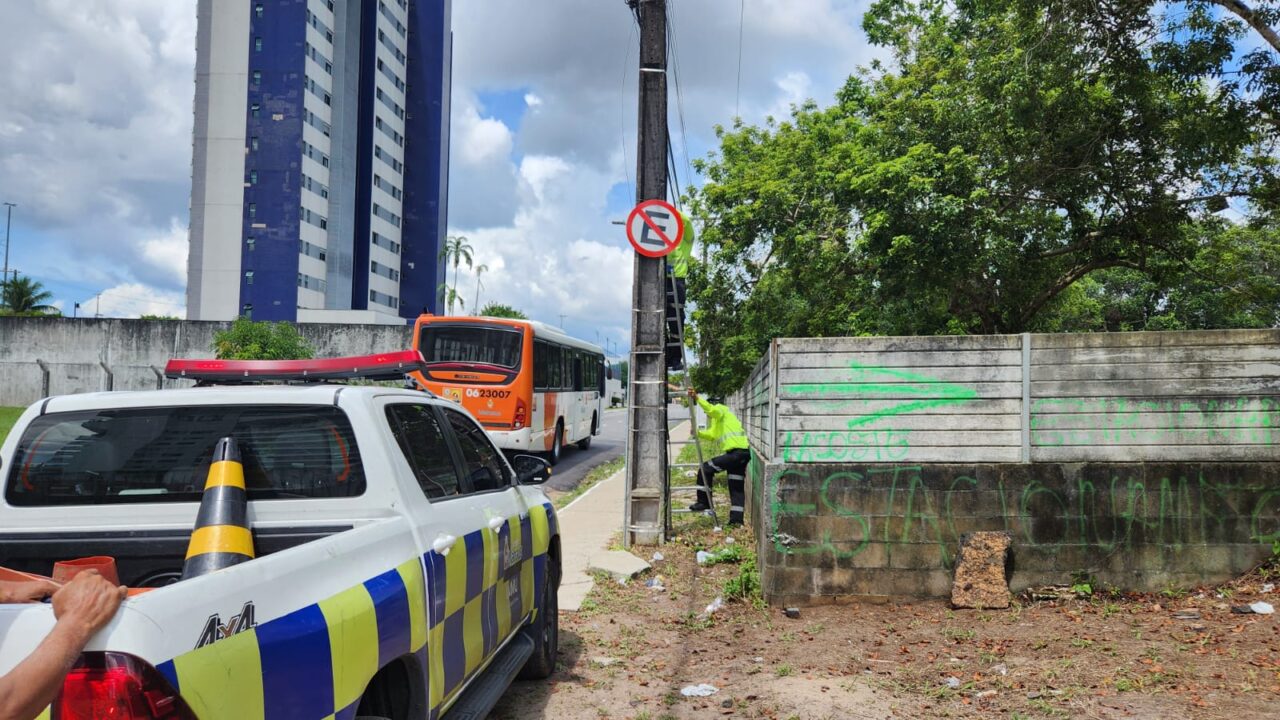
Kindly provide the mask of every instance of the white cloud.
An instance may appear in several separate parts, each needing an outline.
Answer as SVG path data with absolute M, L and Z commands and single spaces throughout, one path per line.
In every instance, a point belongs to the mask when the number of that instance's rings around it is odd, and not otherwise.
M 148 286 L 136 283 L 127 283 L 108 288 L 96 296 L 80 301 L 79 315 L 85 317 L 99 315 L 103 317 L 138 317 L 142 315 L 154 315 L 169 316 L 181 318 L 185 317 L 185 296 L 181 293 L 160 291 Z
M 175 286 L 184 286 L 186 281 L 188 253 L 188 227 L 176 218 L 172 218 L 168 231 L 161 235 L 146 238 L 140 243 L 143 261 L 160 272 L 168 275 Z
M 177 226 L 185 236 L 190 177 L 195 24 L 195 0 L 116 0 L 110 3 L 88 3 L 77 0 L 38 0 L 24 3 L 5 3 L 0 15 L 0 98 L 0 197 L 18 204 L 14 224 L 27 232 L 15 239 L 14 252 L 23 271 L 50 285 L 101 287 L 138 282 L 175 292 L 185 286 L 185 272 L 173 273 L 174 244 L 170 242 Z
M 527 93 L 524 97 L 526 105 L 530 108 L 537 108 L 543 104 L 543 100 L 538 95 L 531 93 Z

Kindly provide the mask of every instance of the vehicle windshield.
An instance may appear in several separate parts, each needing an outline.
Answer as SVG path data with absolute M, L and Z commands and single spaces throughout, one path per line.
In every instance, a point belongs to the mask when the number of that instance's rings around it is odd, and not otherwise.
M 516 369 L 521 362 L 522 331 L 516 328 L 485 327 L 472 325 L 457 325 L 431 324 L 423 329 L 419 348 L 424 358 L 429 364 L 458 363 L 471 366 L 484 365 L 505 369 Z
M 5 496 L 10 504 L 21 506 L 77 505 L 199 501 L 206 480 L 214 447 L 221 437 L 234 437 L 242 455 L 248 499 L 349 497 L 363 494 L 367 483 L 349 421 L 341 411 L 330 406 L 199 406 L 122 409 L 47 414 L 36 419 L 25 431 L 7 475 Z

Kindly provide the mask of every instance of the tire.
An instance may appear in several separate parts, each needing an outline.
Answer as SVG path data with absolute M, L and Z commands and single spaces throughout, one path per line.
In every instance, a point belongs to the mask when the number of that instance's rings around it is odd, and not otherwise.
M 564 429 L 562 420 L 557 420 L 552 450 L 548 454 L 548 459 L 551 465 L 555 465 L 560 461 L 563 449 Z
M 592 441 L 592 437 L 597 433 L 597 419 L 595 415 L 593 415 L 590 433 L 587 437 L 577 442 L 577 447 L 581 450 L 589 450 Z
M 549 559 L 546 576 L 542 590 L 542 602 L 539 607 L 537 620 L 523 630 L 534 642 L 535 650 L 518 675 L 520 680 L 539 680 L 549 678 L 555 670 L 558 647 L 558 604 L 555 578 L 559 575 L 559 564 Z

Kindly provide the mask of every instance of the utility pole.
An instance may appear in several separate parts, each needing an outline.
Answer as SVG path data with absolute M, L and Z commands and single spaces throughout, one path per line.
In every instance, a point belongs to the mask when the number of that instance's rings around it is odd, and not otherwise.
M 6 232 L 5 243 L 4 268 L 3 274 L 0 277 L 0 281 L 7 279 L 9 274 L 9 255 L 12 211 L 16 204 L 9 202 L 4 203 L 7 208 Z
M 637 253 L 634 262 L 633 302 L 628 399 L 628 437 L 626 456 L 626 496 L 624 544 L 657 544 L 663 540 L 668 467 L 665 338 L 664 258 L 651 258 Z M 628 5 L 636 12 L 640 26 L 637 203 L 652 199 L 667 200 L 667 27 L 666 0 L 628 0 Z

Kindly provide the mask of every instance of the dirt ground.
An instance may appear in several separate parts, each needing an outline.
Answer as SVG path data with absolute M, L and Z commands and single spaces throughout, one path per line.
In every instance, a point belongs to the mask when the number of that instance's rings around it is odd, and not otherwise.
M 1263 599 L 1280 606 L 1280 591 L 1261 592 L 1270 575 L 1255 574 L 1223 588 L 1125 597 L 1097 591 L 1091 598 L 1019 603 L 1000 611 L 951 610 L 944 600 L 802 608 L 798 619 L 748 601 L 735 601 L 708 615 L 706 608 L 751 562 L 752 539 L 744 529 L 732 532 L 737 546 L 746 552 L 742 562 L 698 566 L 695 550 L 723 550 L 726 536 L 703 518 L 661 551 L 666 558 L 628 585 L 602 579 L 579 614 L 561 614 L 560 664 L 551 682 L 516 683 L 492 715 L 496 719 L 536 718 L 661 720 L 671 718 L 853 719 L 959 717 L 1054 718 L 1280 718 L 1280 626 L 1275 615 L 1233 614 L 1230 608 Z M 684 697 L 681 688 L 706 682 L 717 689 L 708 697 Z M 660 576 L 665 591 L 646 586 Z M 649 560 L 652 547 L 636 554 Z

